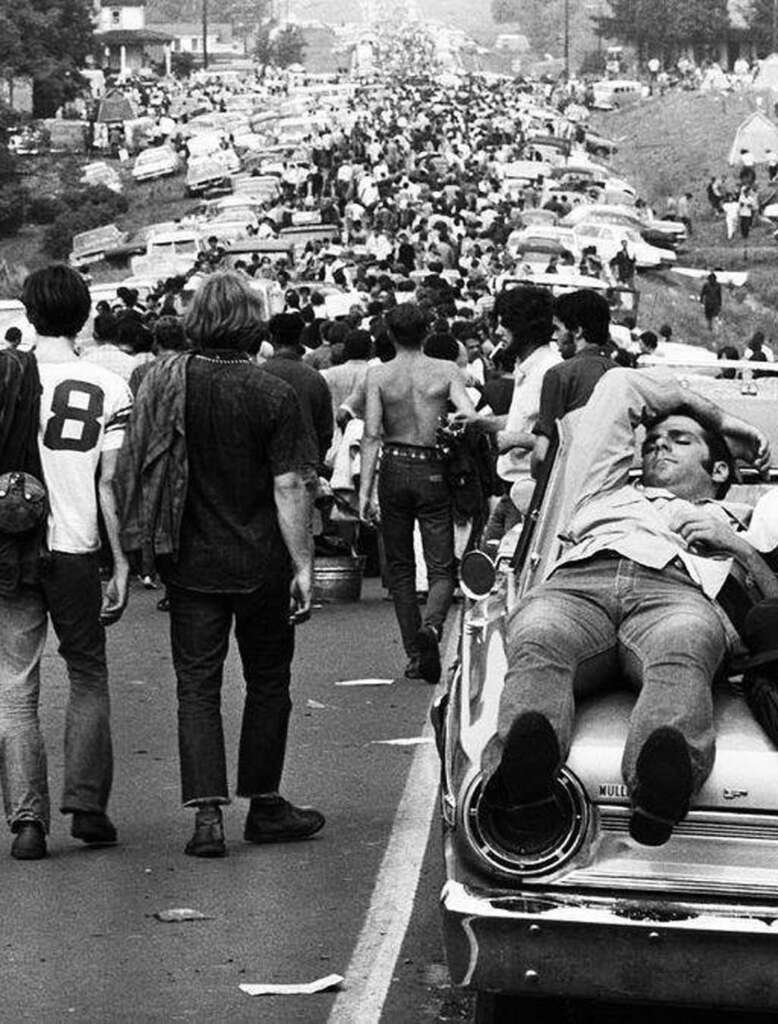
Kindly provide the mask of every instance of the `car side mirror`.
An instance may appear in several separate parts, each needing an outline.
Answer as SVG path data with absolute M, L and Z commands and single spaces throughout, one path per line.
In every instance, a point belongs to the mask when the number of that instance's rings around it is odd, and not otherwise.
M 496 577 L 496 570 L 493 560 L 485 553 L 478 550 L 469 551 L 463 558 L 460 567 L 460 581 L 462 590 L 467 597 L 473 600 L 479 600 L 487 596 L 491 591 L 494 585 Z

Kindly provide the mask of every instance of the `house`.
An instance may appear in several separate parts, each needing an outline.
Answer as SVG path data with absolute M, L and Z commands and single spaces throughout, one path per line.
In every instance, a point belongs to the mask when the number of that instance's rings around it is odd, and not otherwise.
M 149 28 L 146 24 L 146 0 L 99 0 L 94 37 L 97 49 L 96 55 L 98 65 L 117 73 L 123 78 L 143 67 L 164 60 L 166 73 L 170 74 L 170 60 L 173 36 L 156 28 Z
M 252 41 L 248 36 L 239 38 L 232 25 L 226 22 L 209 22 L 207 26 L 206 49 L 209 58 L 238 57 L 244 56 L 252 47 Z M 172 37 L 172 53 L 188 53 L 202 60 L 204 50 L 203 43 L 203 23 L 199 22 L 166 22 L 154 23 L 154 28 Z

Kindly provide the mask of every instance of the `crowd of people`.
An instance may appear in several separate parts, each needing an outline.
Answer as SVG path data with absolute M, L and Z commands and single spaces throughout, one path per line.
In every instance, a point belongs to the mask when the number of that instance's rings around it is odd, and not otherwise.
M 75 270 L 57 265 L 31 273 L 21 299 L 37 337 L 33 353 L 10 344 L 0 355 L 5 382 L 0 420 L 0 607 L 0 775 L 14 858 L 44 858 L 50 815 L 45 753 L 38 721 L 39 671 L 49 617 L 69 673 L 62 812 L 72 815 L 71 835 L 91 845 L 113 844 L 117 832 L 107 813 L 112 777 L 105 628 L 122 617 L 133 571 L 151 584 L 157 573 L 165 583 L 177 693 L 182 802 L 194 810 L 194 829 L 184 851 L 195 858 L 226 855 L 222 807 L 230 801 L 220 707 L 223 666 L 233 622 L 246 684 L 235 792 L 249 802 L 243 837 L 255 844 L 309 838 L 325 825 L 320 811 L 295 806 L 281 795 L 295 629 L 312 614 L 314 536 L 354 536 L 354 523 L 380 534 L 382 566 L 407 657 L 404 676 L 436 684 L 441 678 L 440 640 L 456 587 L 455 560 L 473 546 L 491 550 L 523 516 L 555 443 L 557 419 L 584 407 L 595 420 L 577 437 L 591 472 L 575 522 L 573 550 L 542 595 L 522 606 L 508 641 L 509 685 L 497 745 L 485 755 L 498 826 L 513 837 L 554 832 L 559 818 L 548 790 L 568 741 L 569 703 L 541 704 L 525 689 L 554 644 L 545 627 L 585 619 L 570 597 L 595 563 L 599 602 L 617 563 L 630 562 L 639 592 L 653 571 L 663 576 L 656 601 L 676 602 L 681 586 L 688 618 L 704 620 L 699 663 L 684 692 L 690 723 L 670 719 L 662 701 L 651 703 L 629 747 L 627 778 L 637 803 L 633 836 L 648 843 L 665 841 L 710 766 L 710 727 L 694 718 L 705 683 L 725 655 L 728 635 L 707 610 L 719 589 L 685 549 L 703 539 L 734 558 L 744 543 L 688 512 L 687 504 L 717 499 L 731 465 L 703 429 L 713 423 L 762 469 L 770 451 L 760 432 L 715 413 L 635 365 L 658 354 L 658 336 L 634 319 L 616 325 L 606 291 L 576 290 L 556 296 L 521 273 L 507 243 L 531 197 L 503 187 L 504 166 L 527 155 L 527 137 L 536 118 L 523 85 L 474 79 L 452 96 L 433 83 L 396 80 L 368 93 L 349 131 L 336 126 L 312 133 L 307 174 L 285 175 L 280 197 L 264 209 L 261 222 L 272 235 L 294 213 L 316 208 L 339 232 L 339 244 L 312 244 L 294 265 L 287 258 L 228 268 L 217 236 L 194 276 L 164 280 L 146 298 L 126 287 L 92 312 L 88 285 Z M 602 511 L 597 500 L 626 488 L 623 457 L 641 402 L 656 415 L 646 448 L 648 496 Z M 666 617 L 654 605 L 650 623 L 608 605 L 602 630 L 612 648 L 626 630 L 636 651 L 669 650 L 663 665 L 675 673 L 678 635 L 656 637 Z M 588 641 L 569 629 L 558 690 L 564 695 Z M 587 136 L 577 123 L 547 112 L 543 129 L 582 147 Z M 668 494 L 686 503 L 679 521 L 653 521 Z M 327 314 L 327 285 L 354 297 L 346 313 Z M 749 572 L 767 580 L 773 576 L 748 548 Z M 652 694 L 664 675 L 635 675 Z M 346 510 L 346 528 L 327 515 L 333 503 Z M 22 530 L 3 532 L 4 524 L 26 516 Z M 693 457 L 667 455 L 691 444 Z M 685 476 L 668 471 L 665 464 L 683 464 Z M 657 536 L 667 557 L 656 562 Z M 613 414 L 617 439 L 604 421 Z

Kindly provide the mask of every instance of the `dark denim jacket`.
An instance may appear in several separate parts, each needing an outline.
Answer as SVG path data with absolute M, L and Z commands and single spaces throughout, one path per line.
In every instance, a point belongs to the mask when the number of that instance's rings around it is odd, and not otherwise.
M 188 466 L 185 431 L 186 375 L 190 354 L 174 354 L 160 359 L 152 365 L 141 385 L 134 403 L 114 476 L 114 484 L 120 524 L 120 541 L 125 552 L 140 551 L 147 560 L 167 554 L 175 560 L 178 552 L 181 523 L 187 494 Z

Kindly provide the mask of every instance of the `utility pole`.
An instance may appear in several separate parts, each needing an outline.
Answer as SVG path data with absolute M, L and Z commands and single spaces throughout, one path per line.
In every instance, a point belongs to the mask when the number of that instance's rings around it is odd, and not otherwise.
M 202 21 L 203 43 L 203 68 L 207 70 L 209 62 L 208 55 L 208 44 L 207 40 L 208 28 L 208 0 L 202 0 Z
M 778 50 L 778 0 L 773 0 L 772 19 L 772 43 L 771 52 L 774 53 Z
M 565 77 L 569 82 L 570 74 L 570 5 L 569 0 L 564 0 L 564 63 Z M 773 1 L 778 7 L 778 0 Z

